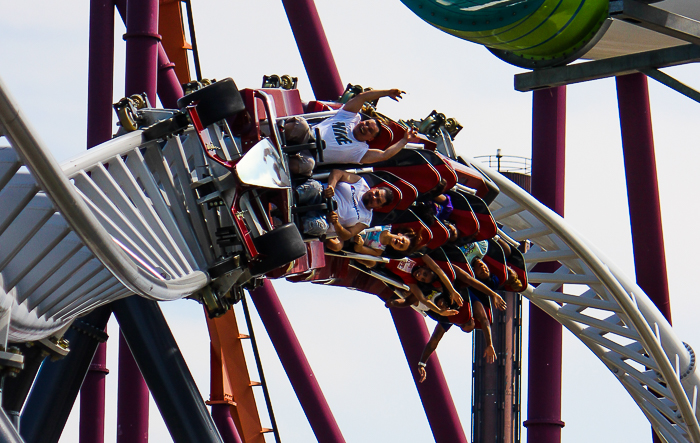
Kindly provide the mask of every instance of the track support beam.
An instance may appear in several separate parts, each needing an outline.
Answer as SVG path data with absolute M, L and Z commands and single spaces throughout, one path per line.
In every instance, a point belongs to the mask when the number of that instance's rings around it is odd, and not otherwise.
M 295 392 L 319 443 L 346 443 L 311 368 L 271 282 L 265 278 L 262 287 L 256 289 L 251 292 L 251 297 Z
M 20 434 L 27 443 L 54 443 L 58 441 L 61 434 L 98 345 L 103 338 L 88 332 L 83 326 L 79 330 L 72 326 L 66 333 L 64 337 L 69 341 L 71 352 L 64 358 L 55 362 L 45 361 L 40 370 L 28 398 L 20 420 Z M 101 307 L 81 319 L 77 320 L 89 325 L 97 331 L 103 331 L 110 316 L 110 311 L 108 307 Z
M 650 30 L 698 45 L 700 45 L 700 23 L 696 20 L 658 8 L 637 0 L 615 0 L 610 2 L 609 10 L 611 17 L 625 21 Z
M 673 66 L 700 61 L 700 46 L 691 45 L 680 46 L 628 55 L 586 62 L 560 67 L 548 68 L 515 75 L 514 80 L 516 90 L 522 92 L 554 87 L 617 76 L 631 74 L 636 72 Z
M 193 442 L 210 443 L 223 443 L 175 340 L 157 303 L 140 297 L 132 296 L 112 303 L 113 311 L 120 325 L 123 335 L 150 390 L 168 429 L 175 443 Z
M 562 326 L 546 313 L 534 305 L 530 303 L 528 361 L 528 417 L 524 424 L 527 429 L 527 441 L 542 443 L 559 443 L 561 439 L 561 430 L 565 423 L 561 419 L 562 343 Z M 533 92 L 532 175 L 532 195 L 541 202 L 562 216 L 564 212 L 565 144 L 566 91 L 565 86 Z M 535 270 L 543 272 L 553 272 L 559 267 L 559 263 L 541 263 Z

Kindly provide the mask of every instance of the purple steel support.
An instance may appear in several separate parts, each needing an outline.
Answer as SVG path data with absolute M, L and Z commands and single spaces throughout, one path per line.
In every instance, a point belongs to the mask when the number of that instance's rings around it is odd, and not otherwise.
M 171 63 L 161 43 L 158 43 L 158 77 L 157 88 L 158 96 L 164 108 L 177 109 L 177 100 L 183 96 L 183 90 L 174 70 L 175 64 Z
M 158 33 L 158 0 L 127 0 L 126 5 L 126 23 L 127 31 L 124 37 L 126 41 L 126 67 L 125 90 L 126 95 L 146 93 L 152 105 L 155 105 L 157 77 L 158 44 L 160 40 Z M 128 345 L 120 334 L 118 385 L 117 437 L 117 443 L 148 442 L 148 433 L 149 392 L 143 377 L 134 360 Z M 124 2 L 117 6 L 123 8 Z
M 112 116 L 114 56 L 114 4 L 112 0 L 91 0 L 90 5 L 88 89 L 87 124 L 87 146 L 90 148 L 110 139 L 112 134 Z
M 345 441 L 302 349 L 276 293 L 271 283 L 266 279 L 261 287 L 251 292 L 252 299 L 296 394 L 319 443 L 337 443 Z
M 342 95 L 344 88 L 341 80 L 317 10 L 313 0 L 282 0 L 293 33 L 304 65 L 316 98 L 320 100 L 336 100 Z
M 107 352 L 106 343 L 101 343 L 98 346 L 80 390 L 80 413 L 79 436 L 79 443 L 104 443 L 105 407 L 105 382 L 106 376 L 109 372 L 106 366 Z
M 211 404 L 211 414 L 215 424 L 220 433 L 224 443 L 243 443 L 241 438 L 238 432 L 234 421 L 230 411 L 231 406 L 228 404 Z
M 633 246 L 637 282 L 655 304 L 670 323 L 671 315 L 659 194 L 647 79 L 644 74 L 636 73 L 616 78 L 623 149 Z
M 527 428 L 527 441 L 541 443 L 557 443 L 561 441 L 561 428 L 565 425 L 561 418 L 561 392 L 562 326 L 534 305 L 530 304 L 528 364 L 528 418 L 523 425 Z M 554 211 L 563 216 L 564 210 L 566 88 L 562 87 L 534 91 L 533 98 L 532 177 L 531 187 L 533 196 Z M 559 263 L 543 263 L 539 269 L 545 272 L 555 270 L 559 267 Z
M 87 145 L 88 149 L 110 139 L 112 134 L 112 116 L 114 56 L 114 0 L 90 0 L 88 88 L 87 125 Z M 80 391 L 80 410 L 79 443 L 104 443 L 105 401 L 105 378 L 109 372 L 106 366 L 106 343 L 102 343 L 98 346 Z
M 119 347 L 118 384 L 117 419 L 117 443 L 148 443 L 149 392 L 145 382 L 128 346 L 122 334 L 120 332 Z
M 672 322 L 667 275 L 655 154 L 647 80 L 645 74 L 637 73 L 616 78 L 619 111 L 631 228 L 636 276 L 637 283 L 650 298 L 668 321 Z M 658 437 L 654 432 L 652 441 L 661 442 Z
M 176 100 L 183 96 L 183 91 L 178 79 L 173 68 L 175 65 L 171 63 L 160 41 L 158 41 L 157 48 L 158 53 L 157 84 L 157 92 L 163 107 L 174 109 L 177 107 Z M 126 0 L 115 0 L 115 4 L 118 12 L 125 23 L 126 21 Z M 155 106 L 155 101 L 151 103 Z
M 125 83 L 126 95 L 146 93 L 152 105 L 156 104 L 156 93 L 158 46 L 161 37 L 158 33 L 158 0 L 127 0 L 126 23 L 127 30 L 124 36 L 126 43 L 126 76 Z
M 423 350 L 430 337 L 429 333 L 422 316 L 412 309 L 398 309 L 394 308 L 390 310 L 394 322 L 420 397 L 436 443 L 456 443 L 468 441 L 461 424 L 437 356 L 433 354 L 428 361 L 427 378 L 422 384 L 418 382 L 417 364 L 420 359 Z

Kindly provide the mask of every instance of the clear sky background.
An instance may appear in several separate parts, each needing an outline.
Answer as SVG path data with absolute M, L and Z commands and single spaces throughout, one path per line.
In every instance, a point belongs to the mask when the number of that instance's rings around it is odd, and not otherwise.
M 513 75 L 521 71 L 495 58 L 484 48 L 449 36 L 419 20 L 397 0 L 315 0 L 343 82 L 378 88 L 401 88 L 408 92 L 401 104 L 380 100 L 380 111 L 394 118 L 424 118 L 434 109 L 460 121 L 464 128 L 455 141 L 459 153 L 466 156 L 495 154 L 500 147 L 504 155 L 531 156 L 531 94 L 513 91 Z M 347 442 L 428 442 L 432 437 L 388 311 L 375 296 L 336 288 L 277 281 L 273 282 Z M 60 162 L 81 154 L 86 146 L 86 99 L 89 1 L 62 2 L 0 0 L 0 76 L 40 135 Z M 614 79 L 609 79 L 570 86 L 567 91 L 566 220 L 603 251 L 619 267 L 633 277 L 634 271 Z M 650 90 L 674 324 L 680 338 L 700 350 L 700 332 L 695 315 L 699 307 L 692 223 L 698 219 L 696 174 L 700 162 L 698 112 L 700 105 L 650 80 Z M 302 98 L 312 99 L 312 93 L 281 3 L 277 0 L 233 0 L 226 2 L 192 2 L 204 77 L 215 78 L 233 77 L 240 88 L 260 86 L 263 74 L 290 74 L 298 77 Z M 562 418 L 566 423 L 562 436 L 563 442 L 649 442 L 651 426 L 611 373 L 572 335 L 565 331 Z M 258 318 L 253 318 L 282 441 L 313 442 L 313 434 Z M 204 398 L 208 398 L 209 342 L 201 307 L 191 300 L 161 304 Z M 471 336 L 453 330 L 441 342 L 438 353 L 466 433 L 470 433 L 471 364 Z M 110 325 L 106 442 L 114 442 L 116 434 L 117 326 L 113 320 Z M 117 15 L 115 38 L 115 101 L 123 96 L 124 27 Z M 153 402 L 150 431 L 152 442 L 170 441 L 165 427 Z M 698 69 L 695 65 L 665 71 L 698 88 Z M 62 442 L 78 441 L 77 405 L 66 427 Z M 523 392 L 523 421 L 526 417 L 527 393 Z M 527 388 L 527 365 L 524 361 L 523 387 Z M 248 361 L 255 380 L 254 361 Z

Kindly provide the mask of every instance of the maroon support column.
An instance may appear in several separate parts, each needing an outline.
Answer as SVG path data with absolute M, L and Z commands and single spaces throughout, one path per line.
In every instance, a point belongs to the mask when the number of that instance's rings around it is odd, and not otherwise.
M 173 69 L 175 65 L 171 63 L 160 41 L 157 46 L 158 55 L 157 74 L 157 93 L 164 108 L 169 108 L 174 109 L 177 107 L 176 100 L 183 96 L 182 86 L 179 81 Z M 115 0 L 114 3 L 122 19 L 126 24 L 126 0 Z M 151 105 L 156 105 L 153 101 Z
M 89 48 L 87 122 L 87 146 L 90 148 L 110 139 L 112 134 L 112 116 L 114 56 L 114 5 L 112 0 L 91 0 L 90 5 Z
M 101 343 L 98 346 L 88 371 L 81 387 L 80 394 L 80 412 L 79 435 L 79 443 L 104 443 L 105 401 L 105 382 L 106 376 L 109 372 L 106 366 L 106 343 Z
M 417 364 L 424 348 L 430 337 L 429 333 L 422 316 L 412 309 L 398 309 L 394 308 L 390 310 L 393 319 L 410 368 L 436 443 L 456 443 L 469 441 L 465 435 L 437 356 L 433 354 L 428 361 L 426 380 L 422 383 L 418 382 Z
M 126 96 L 145 92 L 153 106 L 156 102 L 156 96 L 158 49 L 160 38 L 158 34 L 158 0 L 128 0 L 126 10 L 126 25 L 127 31 L 124 37 L 126 41 L 126 67 L 125 92 Z M 120 333 L 118 385 L 117 443 L 148 442 L 149 391 L 125 341 Z
M 149 392 L 141 373 L 122 334 L 120 332 L 119 347 L 118 384 L 117 420 L 117 443 L 148 443 Z
M 634 258 L 637 284 L 641 287 L 671 324 L 671 314 L 661 216 L 654 145 L 650 109 L 647 80 L 645 74 L 637 73 L 616 78 L 622 140 Z M 654 442 L 661 441 L 654 433 Z
M 127 0 L 126 23 L 127 30 L 124 36 L 126 43 L 126 72 L 125 87 L 127 96 L 146 92 L 152 105 L 156 104 L 156 93 L 158 46 L 160 39 L 158 32 L 158 0 Z
M 304 65 L 316 98 L 320 100 L 336 100 L 340 97 L 344 90 L 334 59 L 313 0 L 282 0 L 293 33 Z
M 645 74 L 637 73 L 616 78 L 623 149 L 634 256 L 637 282 L 664 315 L 671 324 L 671 315 L 659 195 L 647 80 Z
M 183 90 L 174 70 L 175 64 L 171 63 L 161 43 L 158 43 L 158 83 L 157 93 L 164 108 L 177 109 L 177 100 L 183 96 Z
M 112 0 L 90 0 L 88 81 L 87 126 L 87 145 L 88 149 L 110 139 L 112 132 L 112 117 L 114 48 L 114 5 Z M 106 343 L 101 343 L 97 349 L 80 391 L 80 410 L 79 443 L 104 443 L 105 401 L 105 378 L 109 371 L 106 366 Z
M 243 443 L 243 442 L 238 432 L 234 421 L 230 411 L 231 407 L 229 404 L 211 404 L 211 415 L 222 438 L 225 443 Z
M 527 429 L 527 438 L 528 442 L 547 443 L 561 442 L 561 428 L 565 425 L 561 418 L 561 386 L 562 326 L 538 308 L 530 304 L 528 361 L 528 418 L 524 424 Z M 562 216 L 564 211 L 565 140 L 566 90 L 564 86 L 533 92 L 532 177 L 532 195 L 544 204 Z M 544 263 L 536 270 L 545 272 L 555 270 L 559 267 L 559 263 Z
M 274 289 L 272 285 L 268 280 L 264 280 L 263 286 L 251 292 L 252 299 L 296 394 L 319 443 L 336 443 L 345 441 L 296 336 Z

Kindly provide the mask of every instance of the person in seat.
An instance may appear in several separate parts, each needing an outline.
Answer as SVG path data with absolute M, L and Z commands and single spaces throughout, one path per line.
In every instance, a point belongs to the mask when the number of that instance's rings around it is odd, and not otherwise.
M 422 257 L 425 266 L 417 266 L 412 269 L 411 274 L 417 283 L 408 283 L 409 291 L 403 294 L 403 298 L 399 297 L 387 300 L 385 304 L 387 308 L 401 308 L 413 306 L 422 311 L 433 311 L 442 315 L 453 315 L 457 314 L 457 310 L 444 307 L 440 308 L 433 301 L 434 298 L 443 293 L 448 294 L 450 300 L 458 306 L 462 306 L 463 300 L 461 296 L 454 287 L 445 273 L 427 254 Z M 435 286 L 434 282 L 439 282 L 439 285 Z
M 313 129 L 319 129 L 321 138 L 325 141 L 326 145 L 324 152 L 324 163 L 357 163 L 366 164 L 384 161 L 389 159 L 402 150 L 408 142 L 419 142 L 420 140 L 413 130 L 407 131 L 401 140 L 384 150 L 370 149 L 367 143 L 379 136 L 382 130 L 381 124 L 375 119 L 362 120 L 359 114 L 365 102 L 370 102 L 383 97 L 389 97 L 398 102 L 404 92 L 399 89 L 391 89 L 389 90 L 369 90 L 356 95 L 351 99 L 333 116 L 316 125 Z
M 475 320 L 479 322 L 486 345 L 483 357 L 487 363 L 494 363 L 496 359 L 495 349 L 493 345 L 490 324 L 486 311 L 478 295 L 483 295 L 492 299 L 496 308 L 504 312 L 507 306 L 504 299 L 480 281 L 471 276 L 459 267 L 454 267 L 462 296 L 469 297 L 470 305 L 472 309 L 471 316 L 467 312 L 464 305 L 460 307 L 454 306 L 447 297 L 442 295 L 435 298 L 434 302 L 439 308 L 444 309 L 456 308 L 459 313 L 449 316 L 437 315 L 433 312 L 428 312 L 429 316 L 438 322 L 429 341 L 425 347 L 418 363 L 419 382 L 423 382 L 427 376 L 426 367 L 427 361 L 437 347 L 445 332 L 450 329 L 453 324 L 458 326 L 465 332 L 470 333 L 475 327 Z
M 324 189 L 320 182 L 310 179 L 295 188 L 298 204 L 303 205 L 312 205 L 321 203 L 324 198 L 332 198 L 338 205 L 337 211 L 330 212 L 326 218 L 319 213 L 314 211 L 306 212 L 301 219 L 303 233 L 312 236 L 320 236 L 328 234 L 334 234 L 338 237 L 326 240 L 326 245 L 330 250 L 339 251 L 342 247 L 344 241 L 348 240 L 370 226 L 373 209 L 393 203 L 393 192 L 387 187 L 371 188 L 362 177 L 335 168 L 329 175 L 327 185 Z
M 352 241 L 353 245 L 353 250 L 357 253 L 378 257 L 383 255 L 388 247 L 400 253 L 405 253 L 414 246 L 419 237 L 412 228 L 404 232 L 391 233 L 391 225 L 374 227 L 373 230 L 366 230 L 353 237 Z M 359 260 L 359 262 L 370 268 L 375 266 L 377 262 L 363 260 Z

